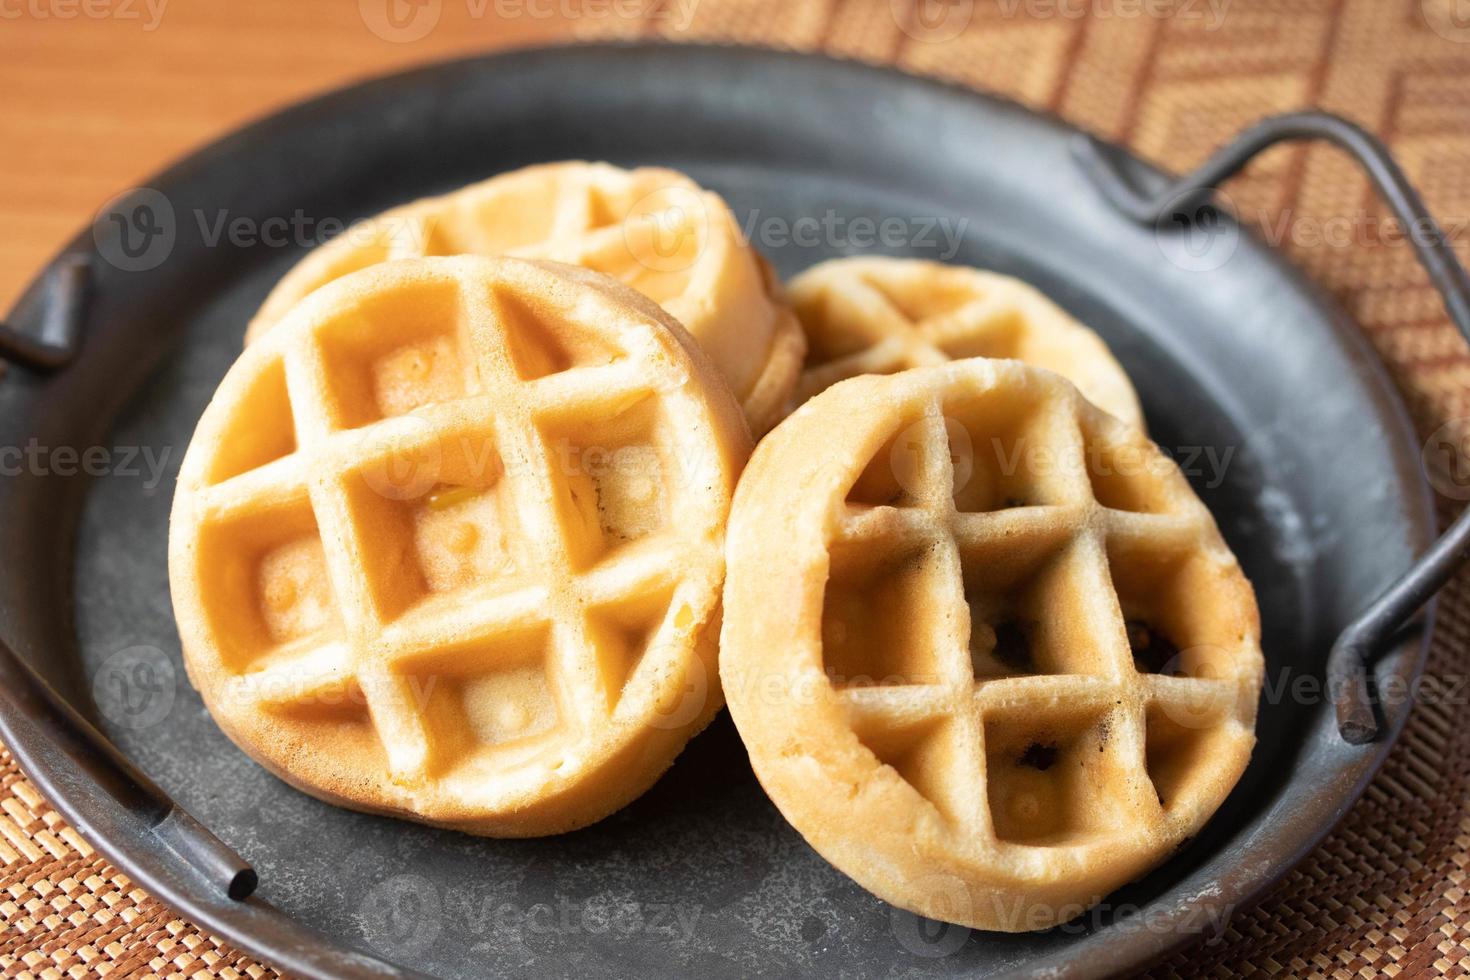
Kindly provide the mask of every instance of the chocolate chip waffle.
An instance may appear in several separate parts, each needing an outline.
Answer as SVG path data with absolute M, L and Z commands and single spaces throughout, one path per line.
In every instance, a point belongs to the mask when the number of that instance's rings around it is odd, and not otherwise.
M 721 660 L 726 697 L 759 779 L 783 814 L 825 858 L 878 896 L 916 913 L 984 929 L 1022 932 L 1065 922 L 1166 858 L 1216 811 L 1248 763 L 1263 667 L 1254 594 L 1207 512 L 1178 470 L 1141 432 L 1094 407 L 1060 376 L 1015 361 L 973 360 L 839 382 L 801 407 L 762 442 L 741 480 L 732 514 Z

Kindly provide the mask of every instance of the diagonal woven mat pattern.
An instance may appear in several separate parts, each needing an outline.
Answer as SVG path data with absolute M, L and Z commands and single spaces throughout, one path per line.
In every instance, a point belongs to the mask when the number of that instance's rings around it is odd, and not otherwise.
M 689 21 L 658 14 L 569 24 L 567 34 L 665 35 L 674 40 L 722 40 L 829 51 L 973 84 L 1059 114 L 1176 171 L 1190 168 L 1240 127 L 1263 115 L 1311 103 L 1350 116 L 1385 138 L 1470 262 L 1470 20 L 1456 0 L 885 0 L 698 0 Z M 1156 968 L 1157 976 L 1464 976 L 1470 973 L 1470 726 L 1457 722 L 1465 707 L 1462 695 L 1421 702 L 1386 768 L 1339 829 L 1259 906 L 1234 913 L 1223 936 Z M 1448 421 L 1470 416 L 1470 358 L 1406 247 L 1387 233 L 1369 188 L 1345 158 L 1328 148 L 1274 150 L 1228 189 L 1237 210 L 1346 306 L 1390 365 L 1425 437 Z M 156 973 L 171 976 L 270 976 L 270 972 L 187 924 L 135 888 L 66 827 L 0 752 L 0 972 L 24 976 Z M 1462 575 L 1445 591 L 1429 667 L 1431 691 L 1458 691 L 1470 642 L 1470 576 Z M 1460 504 L 1445 498 L 1441 518 L 1451 518 Z

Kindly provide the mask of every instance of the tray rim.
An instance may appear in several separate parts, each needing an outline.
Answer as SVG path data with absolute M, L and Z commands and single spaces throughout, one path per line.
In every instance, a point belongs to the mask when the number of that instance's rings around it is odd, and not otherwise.
M 1056 114 L 956 81 L 910 72 L 896 65 L 827 53 L 714 41 L 693 43 L 638 39 L 526 45 L 434 61 L 358 78 L 260 114 L 189 151 L 164 168 L 139 179 L 137 187 L 155 187 L 183 180 L 224 160 L 238 147 L 271 138 L 273 129 L 374 94 L 376 90 L 453 71 L 539 59 L 615 53 L 630 55 L 678 51 L 692 58 L 719 56 L 818 65 L 825 69 L 864 72 L 890 84 L 911 85 L 974 100 L 1044 122 L 1075 137 L 1090 135 L 1118 154 L 1133 173 L 1162 185 L 1172 175 L 1109 138 L 1092 133 Z M 332 960 L 357 966 L 361 975 L 424 976 L 313 930 L 256 896 L 242 902 L 202 902 L 181 886 L 191 875 L 176 873 L 184 861 L 137 863 L 114 837 L 101 833 L 84 808 L 54 781 L 35 771 L 28 739 L 45 737 L 33 724 L 29 733 L 0 719 L 0 732 L 23 772 L 52 805 L 107 859 L 168 908 L 263 961 L 295 975 L 330 977 L 345 975 L 319 966 Z M 1384 397 L 1373 399 L 1389 431 L 1387 441 L 1403 448 L 1417 448 L 1416 431 L 1402 392 L 1362 330 L 1337 301 L 1287 258 L 1232 215 L 1221 215 L 1241 232 L 1239 248 L 1254 250 L 1320 310 L 1345 354 L 1372 379 Z M 1385 724 L 1382 739 L 1358 750 L 1338 771 L 1352 781 L 1313 813 L 1325 817 L 1268 871 L 1236 884 L 1229 906 L 1235 913 L 1260 901 L 1338 826 L 1382 767 L 1400 737 L 1413 705 L 1409 703 Z M 1141 969 L 1214 933 L 1135 930 L 1095 949 L 1087 966 L 1070 965 L 1069 976 L 1110 976 Z M 1417 485 L 1419 492 L 1402 501 L 1401 519 L 1418 555 L 1433 542 L 1438 525 L 1433 491 L 1421 468 L 1408 466 L 1395 475 L 1397 483 Z M 1437 599 L 1432 599 L 1392 650 L 1407 658 L 1409 680 L 1416 680 L 1425 668 L 1434 631 Z M 49 275 L 71 255 L 97 253 L 88 224 L 43 265 L 11 306 L 7 319 L 39 300 Z M 262 916 L 285 942 L 274 945 L 257 937 L 247 926 Z M 1028 973 L 1068 966 L 1066 952 L 1022 968 Z M 15 366 L 0 364 L 1 384 Z

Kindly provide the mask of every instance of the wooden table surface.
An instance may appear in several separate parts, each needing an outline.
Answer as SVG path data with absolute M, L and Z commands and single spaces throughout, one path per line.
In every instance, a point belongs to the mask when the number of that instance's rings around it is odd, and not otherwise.
M 611 4 L 604 14 L 568 19 L 566 3 L 509 0 L 436 4 L 432 0 L 0 0 L 0 299 L 0 311 L 8 309 L 32 275 L 113 196 L 144 181 L 149 174 L 243 123 L 315 93 L 420 62 L 589 34 L 614 35 L 640 29 L 639 22 L 620 23 Z M 418 7 L 436 10 L 437 22 L 422 38 L 397 38 L 382 16 L 391 3 L 410 20 Z

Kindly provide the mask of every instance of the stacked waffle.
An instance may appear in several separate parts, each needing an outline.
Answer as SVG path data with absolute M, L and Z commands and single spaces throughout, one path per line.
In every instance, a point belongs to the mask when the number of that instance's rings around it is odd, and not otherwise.
M 719 197 L 673 171 L 563 162 L 530 168 L 381 214 L 309 255 L 279 283 L 248 328 L 248 344 L 204 413 L 181 472 L 170 528 L 170 576 L 186 666 L 215 720 L 244 751 L 302 790 L 335 803 L 494 836 L 545 835 L 589 825 L 646 791 L 727 699 L 759 780 L 785 817 L 834 865 L 884 899 L 922 915 L 1012 932 L 1063 923 L 1162 860 L 1215 812 L 1248 762 L 1263 668 L 1254 594 L 1210 517 L 1177 468 L 1147 438 L 1134 388 L 1100 338 L 1026 284 L 995 274 L 907 259 L 848 258 L 813 267 L 783 289 Z

